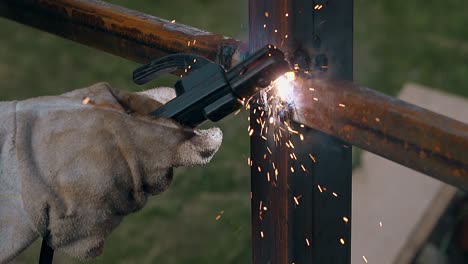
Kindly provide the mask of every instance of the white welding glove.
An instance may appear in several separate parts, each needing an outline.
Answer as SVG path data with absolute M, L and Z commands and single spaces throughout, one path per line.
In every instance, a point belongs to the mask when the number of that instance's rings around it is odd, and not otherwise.
M 129 93 L 116 90 L 106 83 L 100 83 L 58 96 L 42 97 L 18 102 L 0 102 L 0 264 L 13 258 L 40 236 L 46 237 L 48 244 L 53 248 L 79 258 L 95 257 L 102 253 L 104 240 L 126 215 L 142 208 L 148 196 L 157 194 L 165 190 L 172 180 L 172 167 L 207 164 L 220 146 L 223 133 L 217 128 L 202 130 L 185 128 L 171 120 L 145 115 L 174 97 L 176 92 L 171 88 L 159 88 L 140 93 Z

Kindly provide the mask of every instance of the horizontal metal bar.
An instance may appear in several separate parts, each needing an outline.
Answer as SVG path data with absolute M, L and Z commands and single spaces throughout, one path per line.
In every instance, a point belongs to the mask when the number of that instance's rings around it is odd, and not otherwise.
M 359 86 L 351 82 L 342 81 L 300 80 L 298 85 L 307 89 L 297 89 L 296 100 L 295 120 L 308 126 L 337 137 L 349 143 L 450 184 L 468 190 L 468 125 L 425 109 L 385 95 L 370 89 Z
M 149 15 L 100 1 L 68 0 L 1 0 L 0 5 L 0 16 L 13 20 L 107 52 L 141 63 L 146 63 L 153 59 L 158 58 L 169 53 L 177 53 L 182 52 L 196 54 L 222 64 L 229 68 L 234 54 L 241 44 L 240 41 Z

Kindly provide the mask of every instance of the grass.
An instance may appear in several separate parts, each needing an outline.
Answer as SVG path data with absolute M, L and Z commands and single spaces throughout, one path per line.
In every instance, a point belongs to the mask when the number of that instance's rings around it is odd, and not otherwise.
M 219 123 L 225 134 L 224 144 L 212 162 L 204 168 L 177 168 L 173 184 L 167 192 L 151 199 L 143 210 L 127 217 L 107 241 L 104 254 L 90 263 L 250 263 L 250 173 L 245 161 L 248 155 L 248 143 L 246 113 L 239 116 L 231 116 Z M 406 81 L 417 82 L 468 97 L 468 32 L 466 28 L 468 2 L 461 0 L 433 1 L 415 0 L 410 1 L 398 0 L 355 0 L 355 79 L 365 85 L 395 96 Z M 58 94 L 100 81 L 107 81 L 119 88 L 134 91 L 142 89 L 131 83 L 130 74 L 138 65 L 84 46 L 1 19 L 0 24 L 0 99 L 5 100 L 20 99 L 43 95 Z M 218 33 L 243 39 L 247 31 L 247 0 L 234 2 L 225 0 L 173 0 L 147 1 L 113 0 L 111 2 Z M 17 258 L 16 263 L 38 262 L 39 241 Z M 57 252 L 55 263 L 80 263 Z M 225 211 L 220 220 L 214 220 L 220 211 Z M 171 84 L 166 82 L 152 85 Z

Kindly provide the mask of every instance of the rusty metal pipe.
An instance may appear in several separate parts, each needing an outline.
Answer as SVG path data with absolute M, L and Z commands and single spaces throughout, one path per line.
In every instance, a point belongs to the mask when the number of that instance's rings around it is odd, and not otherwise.
M 337 137 L 349 143 L 450 184 L 468 190 L 468 125 L 425 109 L 385 95 L 370 89 L 359 86 L 351 82 L 341 81 L 303 80 L 298 81 L 298 85 L 306 89 L 297 89 L 296 99 L 295 120 L 308 126 Z
M 163 56 L 169 53 L 177 53 L 182 52 L 196 54 L 222 64 L 229 69 L 231 65 L 231 58 L 237 58 L 235 52 L 239 51 L 240 41 L 156 17 L 100 1 L 92 0 L 87 1 L 81 0 L 1 0 L 0 5 L 0 16 L 16 21 L 101 50 L 141 63 L 146 63 L 153 59 Z

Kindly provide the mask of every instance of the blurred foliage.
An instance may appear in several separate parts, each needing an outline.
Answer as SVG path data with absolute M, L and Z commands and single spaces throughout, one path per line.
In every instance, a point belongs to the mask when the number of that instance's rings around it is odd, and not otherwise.
M 365 85 L 395 96 L 404 83 L 409 81 L 419 83 L 452 93 L 468 97 L 468 28 L 466 27 L 468 20 L 466 13 L 468 2 L 463 0 L 430 1 L 420 0 L 405 1 L 401 0 L 355 0 L 355 79 Z
M 204 168 L 187 168 L 177 169 L 173 184 L 167 192 L 151 199 L 143 210 L 127 217 L 107 241 L 104 254 L 92 263 L 250 263 L 250 175 L 246 160 L 248 155 L 247 114 L 243 113 L 239 116 L 231 116 L 219 123 L 225 134 L 224 144 L 212 162 Z M 468 2 L 461 0 L 431 1 L 419 0 L 355 0 L 355 77 L 360 83 L 389 94 L 396 95 L 403 83 L 410 81 L 420 83 L 464 96 L 468 96 L 468 41 L 467 18 Z M 12 100 L 44 95 L 55 95 L 101 81 L 108 81 L 117 88 L 135 91 L 143 89 L 131 83 L 131 72 L 139 65 L 122 59 L 0 18 L 0 100 Z M 111 0 L 110 2 L 200 28 L 245 40 L 247 32 L 247 1 L 207 0 L 161 0 L 157 1 Z M 17 258 L 16 263 L 37 263 L 40 242 L 38 242 Z M 57 252 L 54 263 L 80 263 Z M 171 85 L 173 80 L 169 79 L 152 85 Z M 214 220 L 220 211 L 225 211 L 220 220 Z

